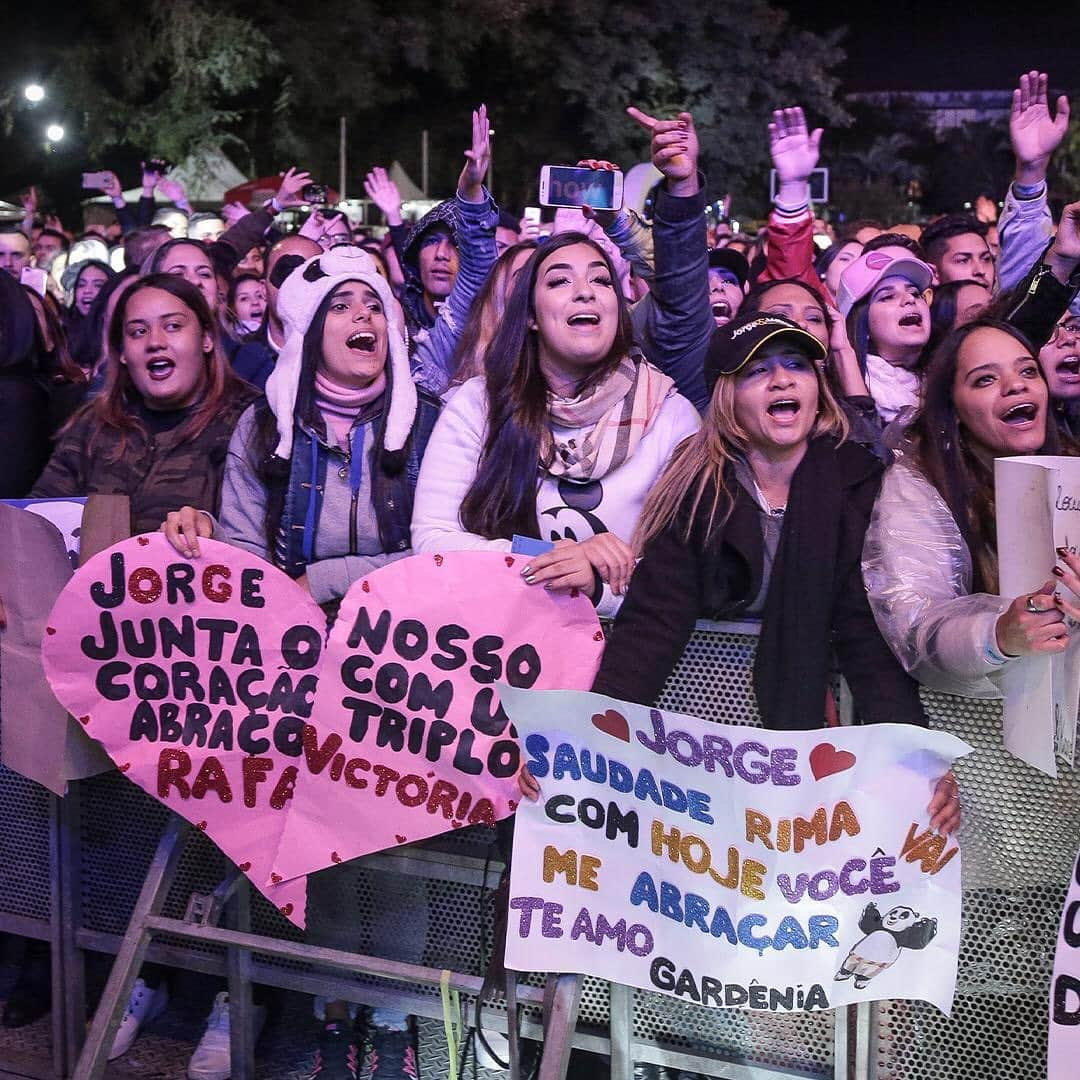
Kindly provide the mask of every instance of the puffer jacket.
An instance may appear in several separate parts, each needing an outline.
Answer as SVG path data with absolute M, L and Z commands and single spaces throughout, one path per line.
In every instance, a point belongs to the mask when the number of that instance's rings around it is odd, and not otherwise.
M 1009 607 L 1010 599 L 988 593 L 972 593 L 973 569 L 971 554 L 951 512 L 941 494 L 912 463 L 902 459 L 886 472 L 863 548 L 862 570 L 872 610 L 880 632 L 907 672 L 928 687 L 949 694 L 980 698 L 1001 698 L 1000 675 L 1013 660 L 1002 657 L 997 648 L 996 626 L 999 616 Z
M 122 435 L 111 428 L 103 430 L 89 405 L 64 432 L 45 469 L 30 495 L 35 498 L 75 497 L 98 493 L 124 494 L 130 498 L 132 534 L 158 530 L 168 513 L 187 505 L 217 509 L 229 440 L 243 410 L 258 396 L 254 389 L 241 384 L 201 434 L 192 440 L 182 440 L 185 423 L 154 435 L 141 426 L 127 434 L 127 444 L 122 453 L 116 453 Z M 90 441 L 97 431 L 91 452 Z

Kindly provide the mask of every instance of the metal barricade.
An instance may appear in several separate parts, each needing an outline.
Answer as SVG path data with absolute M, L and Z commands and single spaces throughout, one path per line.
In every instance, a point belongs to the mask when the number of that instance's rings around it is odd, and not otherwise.
M 0 765 L 0 934 L 55 942 L 60 936 L 58 801 L 43 787 Z M 0 1069 L 29 1076 L 46 1077 L 63 1075 L 65 1064 L 59 1021 L 55 1015 L 20 1029 L 0 1029 Z M 62 993 L 63 981 L 60 954 L 54 952 L 52 976 L 53 998 L 58 1001 Z M 0 747 L 4 736 L 3 720 L 0 716 Z M 7 972 L 9 985 L 14 980 L 15 970 Z M 17 959 L 19 950 L 10 950 Z
M 879 1080 L 1022 1080 L 1045 1075 L 1047 999 L 1058 917 L 1080 829 L 1080 777 L 1071 769 L 1054 782 L 1004 753 L 999 704 L 926 694 L 934 724 L 956 733 L 978 749 L 957 768 L 964 796 L 964 921 L 957 1000 L 952 1021 L 923 1003 L 894 1002 L 833 1012 L 785 1015 L 693 1007 L 661 995 L 583 980 L 575 1045 L 612 1055 L 612 1077 L 624 1080 L 635 1060 L 656 1062 L 731 1080 L 789 1077 Z M 67 941 L 78 950 L 116 952 L 168 816 L 164 808 L 116 773 L 79 784 L 63 806 L 70 846 L 64 866 Z M 380 875 L 389 871 L 413 873 L 426 879 L 433 905 L 422 962 L 428 966 L 481 974 L 494 933 L 485 894 L 501 867 L 487 864 L 489 837 L 485 830 L 466 830 L 431 844 L 371 857 L 368 871 L 357 879 L 355 917 L 366 919 L 378 904 Z M 759 724 L 751 687 L 755 637 L 752 627 L 740 624 L 700 624 L 663 694 L 660 705 L 721 723 Z M 308 963 L 252 953 L 250 978 L 292 989 L 400 1006 L 426 1018 L 440 1015 L 437 991 L 318 970 Z M 163 914 L 181 918 L 192 892 L 210 892 L 228 872 L 227 860 L 201 835 L 186 850 Z M 227 949 L 211 942 L 164 938 L 151 947 L 151 958 L 192 970 L 226 975 Z M 20 927 L 56 930 L 55 910 L 40 904 L 56 887 L 16 883 L 0 901 L 0 927 L 8 927 L 6 907 L 23 905 L 14 915 Z M 48 797 L 28 781 L 0 774 L 0 810 L 9 821 L 10 790 L 23 800 L 38 798 L 39 831 L 16 841 L 44 856 L 37 865 L 49 867 Z M 300 940 L 300 934 L 258 895 L 251 903 L 251 932 L 275 939 Z M 79 964 L 68 971 L 68 1044 L 77 1044 L 84 992 Z M 523 1009 L 523 1033 L 540 1037 L 540 1009 L 532 1003 Z M 505 1006 L 494 1001 L 484 1014 L 494 1027 L 505 1017 Z M 540 976 L 523 981 L 540 987 Z

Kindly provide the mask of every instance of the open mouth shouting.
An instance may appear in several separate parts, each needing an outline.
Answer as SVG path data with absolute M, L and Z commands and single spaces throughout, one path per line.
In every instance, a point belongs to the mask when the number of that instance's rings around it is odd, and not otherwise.
M 346 345 L 349 349 L 369 354 L 374 353 L 376 345 L 376 337 L 374 333 L 364 330 L 353 333 L 346 339 Z
M 796 398 L 781 398 L 768 405 L 766 411 L 769 416 L 780 423 L 790 423 L 796 419 L 801 409 L 801 404 Z
M 904 327 L 911 327 L 920 328 L 924 325 L 922 313 L 916 312 L 909 312 L 901 317 L 899 321 L 899 326 Z
M 1064 356 L 1057 364 L 1055 369 L 1058 376 L 1065 382 L 1069 383 L 1080 382 L 1080 356 L 1076 355 Z
M 165 357 L 159 357 L 147 363 L 146 367 L 149 378 L 153 381 L 160 382 L 167 380 L 175 370 L 176 366 L 174 361 Z
M 576 328 L 581 328 L 590 329 L 600 326 L 600 317 L 598 313 L 592 312 L 582 312 L 570 316 L 567 320 L 567 325 Z
M 1000 418 L 1002 422 L 1014 428 L 1025 429 L 1034 425 L 1039 413 L 1039 405 L 1034 402 L 1025 402 L 1012 405 Z
M 711 305 L 711 311 L 715 320 L 720 321 L 720 320 L 729 321 L 732 317 L 732 310 L 731 305 L 726 301 L 722 300 L 716 302 Z

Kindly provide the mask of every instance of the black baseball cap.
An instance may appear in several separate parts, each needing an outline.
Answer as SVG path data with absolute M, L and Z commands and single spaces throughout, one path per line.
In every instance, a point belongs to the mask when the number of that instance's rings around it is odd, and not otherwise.
M 808 358 L 818 361 L 824 360 L 827 355 L 827 347 L 811 334 L 783 316 L 759 312 L 753 312 L 739 317 L 714 330 L 704 362 L 704 377 L 710 396 L 720 375 L 735 375 L 748 363 L 765 343 L 779 338 L 803 352 Z
M 737 251 L 727 248 L 713 248 L 708 251 L 708 268 L 713 269 L 727 269 L 737 277 L 740 287 L 745 287 L 749 277 L 750 269 L 748 262 L 744 255 Z

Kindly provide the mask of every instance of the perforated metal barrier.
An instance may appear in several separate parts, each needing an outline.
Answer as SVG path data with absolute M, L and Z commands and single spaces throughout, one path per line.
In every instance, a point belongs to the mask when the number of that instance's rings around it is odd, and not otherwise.
M 631 1033 L 636 1045 L 668 1050 L 710 1076 L 752 1076 L 856 1077 L 868 1080 L 1031 1080 L 1045 1076 L 1047 1000 L 1057 923 L 1080 830 L 1080 778 L 1074 769 L 1053 781 L 1006 754 L 1002 747 L 1000 705 L 926 694 L 934 724 L 956 733 L 978 749 L 957 767 L 964 796 L 964 913 L 957 1001 L 951 1021 L 921 1002 L 889 1002 L 873 1007 L 865 1056 L 847 1054 L 848 1031 L 843 1013 L 775 1014 L 700 1008 L 647 992 L 634 990 Z M 119 944 L 168 812 L 116 772 L 79 785 L 71 871 L 78 888 L 69 918 L 73 938 L 81 947 L 114 951 Z M 428 845 L 409 871 L 425 873 L 430 912 L 422 963 L 478 974 L 484 970 L 494 928 L 480 870 L 490 853 L 491 832 L 470 828 Z M 0 929 L 48 928 L 51 912 L 49 797 L 31 782 L 0 769 Z M 750 683 L 755 639 L 744 627 L 700 625 L 661 698 L 661 706 L 721 723 L 759 724 Z M 181 917 L 191 891 L 210 892 L 227 871 L 228 863 L 206 838 L 199 835 L 186 851 L 164 914 Z M 351 903 L 353 918 L 367 922 L 379 903 L 381 874 L 409 855 L 378 856 L 357 878 Z M 158 956 L 191 969 L 220 972 L 224 963 L 222 949 L 166 939 L 155 949 Z M 605 1035 L 611 1015 L 609 986 L 601 980 L 585 979 L 578 1030 Z M 309 989 L 318 975 L 302 964 L 256 956 L 257 967 L 267 980 Z M 300 940 L 301 935 L 259 896 L 252 905 L 252 930 L 267 936 Z M 360 978 L 355 997 L 404 1002 L 411 992 Z M 437 1014 L 437 992 L 412 988 L 419 1012 Z M 718 1057 L 736 1064 L 730 1069 L 714 1063 Z M 487 880 L 498 880 L 494 862 Z

